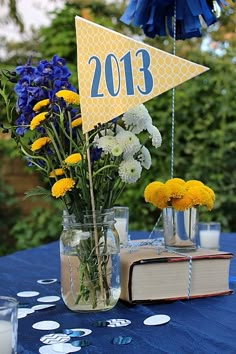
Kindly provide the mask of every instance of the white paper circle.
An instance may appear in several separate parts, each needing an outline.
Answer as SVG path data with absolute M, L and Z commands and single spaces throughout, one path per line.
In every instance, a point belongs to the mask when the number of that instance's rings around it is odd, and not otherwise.
M 168 315 L 164 315 L 160 314 L 162 315 L 154 315 L 149 317 L 145 319 L 143 323 L 146 325 L 151 325 L 155 326 L 156 325 L 160 325 L 168 323 L 170 321 L 170 317 Z
M 23 292 L 18 292 L 17 295 L 19 297 L 31 297 L 38 296 L 39 294 L 39 292 L 33 291 L 21 291 Z
M 18 312 L 17 317 L 19 319 L 24 318 L 28 315 L 26 313 L 22 313 Z
M 82 331 L 85 333 L 79 336 L 81 337 L 86 336 L 92 333 L 92 330 L 84 328 L 74 328 L 69 330 L 71 330 L 71 331 L 75 332 L 79 331 L 77 332 Z
M 53 350 L 58 353 L 63 353 L 63 354 L 67 353 L 76 352 L 82 349 L 80 348 L 82 347 L 76 347 L 72 345 L 69 343 L 59 343 L 57 344 L 53 344 L 52 347 Z
M 46 309 L 51 307 L 55 307 L 57 305 L 53 304 L 43 304 L 39 305 L 36 305 L 30 308 L 36 311 Z
M 58 296 L 44 296 L 46 297 L 41 297 L 36 300 L 39 302 L 45 302 L 43 303 L 50 302 L 55 302 L 60 300 L 60 297 Z
M 127 326 L 132 323 L 131 322 L 131 321 L 126 319 L 112 319 L 105 321 L 109 323 L 107 326 L 110 327 L 119 327 Z
M 52 345 L 43 345 L 45 346 L 41 346 L 39 349 L 39 353 L 42 354 L 56 354 L 56 353 L 58 354 L 58 352 L 56 352 L 52 349 Z
M 48 279 L 41 279 L 37 280 L 37 283 L 45 285 L 54 283 L 58 280 L 55 278 L 52 278 Z
M 60 327 L 60 324 L 58 322 L 54 321 L 39 321 L 41 322 L 37 322 L 32 325 L 33 328 L 39 330 L 52 330 L 56 329 Z
M 25 314 L 26 315 L 31 314 L 35 312 L 34 309 L 28 308 L 19 308 L 18 310 L 18 314 Z
M 53 333 L 45 335 L 40 338 L 40 341 L 45 344 L 53 344 L 69 342 L 71 338 L 69 337 L 71 336 L 61 333 Z

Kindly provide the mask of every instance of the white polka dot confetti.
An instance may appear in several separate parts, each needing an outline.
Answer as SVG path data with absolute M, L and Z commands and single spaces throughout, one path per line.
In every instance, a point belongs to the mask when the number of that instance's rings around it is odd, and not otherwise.
M 39 294 L 39 292 L 33 291 L 21 291 L 23 292 L 18 292 L 17 295 L 19 297 L 31 297 L 38 296 Z
M 162 325 L 168 323 L 170 321 L 170 317 L 168 315 L 164 315 L 160 314 L 162 315 L 154 315 L 149 317 L 145 319 L 143 323 L 146 325 L 153 326 L 158 325 Z
M 110 327 L 120 327 L 127 326 L 132 323 L 130 322 L 132 321 L 125 319 L 109 319 L 111 320 L 107 320 L 108 324 L 107 326 Z
M 57 279 L 55 278 L 51 278 L 53 279 L 41 279 L 37 280 L 37 283 L 47 285 L 47 284 L 51 284 L 57 282 Z
M 53 343 L 52 348 L 55 352 L 59 352 L 64 354 L 67 353 L 77 352 L 77 351 L 81 350 L 81 347 L 76 347 L 72 345 L 69 343 L 61 343 L 59 344 L 54 344 Z
M 42 310 L 54 307 L 57 305 L 54 304 L 43 304 L 39 305 L 36 305 L 31 308 L 32 309 L 36 311 L 41 310 Z
M 71 337 L 67 335 L 62 333 L 53 333 L 45 335 L 40 338 L 40 341 L 45 344 L 51 344 L 64 343 L 70 341 Z
M 36 300 L 39 302 L 45 302 L 43 303 L 50 302 L 55 302 L 60 300 L 60 297 L 58 296 L 44 296 L 46 297 L 41 297 Z
M 60 327 L 60 324 L 58 322 L 54 321 L 40 321 L 35 323 L 31 326 L 35 329 L 40 330 L 52 330 L 56 329 Z

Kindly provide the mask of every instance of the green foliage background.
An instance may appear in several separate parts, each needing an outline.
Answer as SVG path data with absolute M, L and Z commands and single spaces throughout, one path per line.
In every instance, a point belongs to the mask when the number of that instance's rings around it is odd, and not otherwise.
M 235 139 L 236 127 L 235 113 L 236 109 L 235 52 L 235 41 L 229 41 L 224 56 L 217 56 L 201 50 L 201 39 L 177 42 L 176 54 L 192 61 L 209 67 L 209 71 L 175 88 L 175 125 L 174 148 L 174 176 L 186 179 L 198 179 L 213 188 L 216 194 L 215 208 L 211 212 L 201 209 L 200 214 L 200 220 L 217 220 L 221 222 L 224 231 L 236 231 L 235 211 L 236 207 L 236 176 L 235 161 L 236 143 Z M 17 64 L 24 63 L 30 55 L 37 60 L 41 58 L 51 58 L 55 53 L 65 58 L 73 74 L 72 79 L 73 83 L 77 85 L 76 60 L 76 44 L 74 24 L 74 16 L 79 15 L 86 15 L 90 19 L 108 28 L 112 28 L 129 36 L 135 35 L 141 39 L 142 33 L 137 29 L 125 26 L 119 22 L 119 18 L 123 11 L 124 2 L 84 1 L 68 1 L 63 9 L 55 12 L 50 26 L 32 34 L 32 39 L 23 43 L 8 43 L 7 48 L 9 55 L 5 64 L 13 67 Z M 163 143 L 160 149 L 156 150 L 150 146 L 152 157 L 152 166 L 149 171 L 143 171 L 142 177 L 135 185 L 127 187 L 119 202 L 130 207 L 130 229 L 138 229 L 151 231 L 161 211 L 144 202 L 143 193 L 145 186 L 150 182 L 156 180 L 164 181 L 170 177 L 172 100 L 172 89 L 145 104 L 149 111 L 155 124 L 162 133 Z M 54 239 L 58 239 L 61 227 L 60 222 L 61 215 L 53 202 L 50 210 L 32 210 L 31 215 L 23 220 L 11 209 L 14 221 L 8 225 L 8 233 L 15 243 L 15 247 L 8 247 L 8 251 L 18 248 L 31 247 Z M 148 43 L 161 49 L 171 52 L 173 47 L 172 39 L 144 39 Z M 227 10 L 222 16 L 221 20 L 227 34 L 235 27 L 235 13 L 228 16 Z M 221 27 L 220 35 L 217 31 L 211 35 L 224 43 L 224 32 Z M 4 195 L 0 194 L 1 201 L 4 205 L 8 191 L 7 185 L 3 190 Z M 6 218 L 1 212 L 0 219 Z

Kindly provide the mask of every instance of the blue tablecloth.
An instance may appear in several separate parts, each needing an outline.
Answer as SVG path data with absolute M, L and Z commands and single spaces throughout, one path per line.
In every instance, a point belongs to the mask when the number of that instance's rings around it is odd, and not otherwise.
M 31 327 L 33 323 L 44 320 L 53 320 L 60 323 L 60 329 L 67 328 L 88 328 L 92 330 L 91 334 L 83 339 L 90 340 L 90 345 L 82 348 L 80 352 L 88 354 L 114 354 L 118 353 L 137 354 L 147 353 L 152 354 L 193 354 L 236 353 L 236 294 L 232 295 L 156 304 L 131 306 L 120 301 L 113 310 L 91 314 L 74 313 L 68 310 L 61 300 L 56 303 L 56 307 L 33 313 L 24 318 L 19 319 L 18 340 L 18 354 L 35 354 L 39 352 L 39 348 L 43 345 L 40 341 L 40 337 L 49 332 L 36 330 Z M 40 292 L 40 296 L 53 295 L 60 295 L 60 281 L 47 285 L 37 284 L 38 279 L 59 278 L 59 245 L 57 241 L 37 248 L 18 252 L 4 257 L 0 257 L 0 295 L 15 296 L 20 291 L 32 290 Z M 129 319 L 132 323 L 126 327 L 111 328 L 94 326 L 94 321 L 113 319 L 111 318 Z M 221 234 L 221 250 L 232 252 L 236 255 L 236 233 Z M 143 324 L 144 319 L 155 314 L 166 314 L 172 318 L 168 324 L 160 326 L 147 326 Z M 230 288 L 236 291 L 236 259 L 232 259 L 230 269 Z M 112 339 L 118 336 L 132 336 L 132 343 L 124 345 L 116 345 L 112 343 Z M 17 298 L 22 302 L 28 302 L 34 305 L 38 303 L 35 298 Z M 141 232 L 134 235 L 140 239 L 147 234 Z

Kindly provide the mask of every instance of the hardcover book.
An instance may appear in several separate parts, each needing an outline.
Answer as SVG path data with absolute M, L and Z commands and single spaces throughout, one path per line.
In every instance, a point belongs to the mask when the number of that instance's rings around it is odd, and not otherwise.
M 131 253 L 128 249 L 121 249 L 121 294 L 120 298 L 131 303 L 144 303 L 162 301 L 168 301 L 230 294 L 232 292 L 229 288 L 229 272 L 230 260 L 234 255 L 229 252 L 214 251 L 205 249 L 199 249 L 194 252 L 180 254 L 165 251 L 158 254 L 157 249 L 153 247 L 140 247 Z

